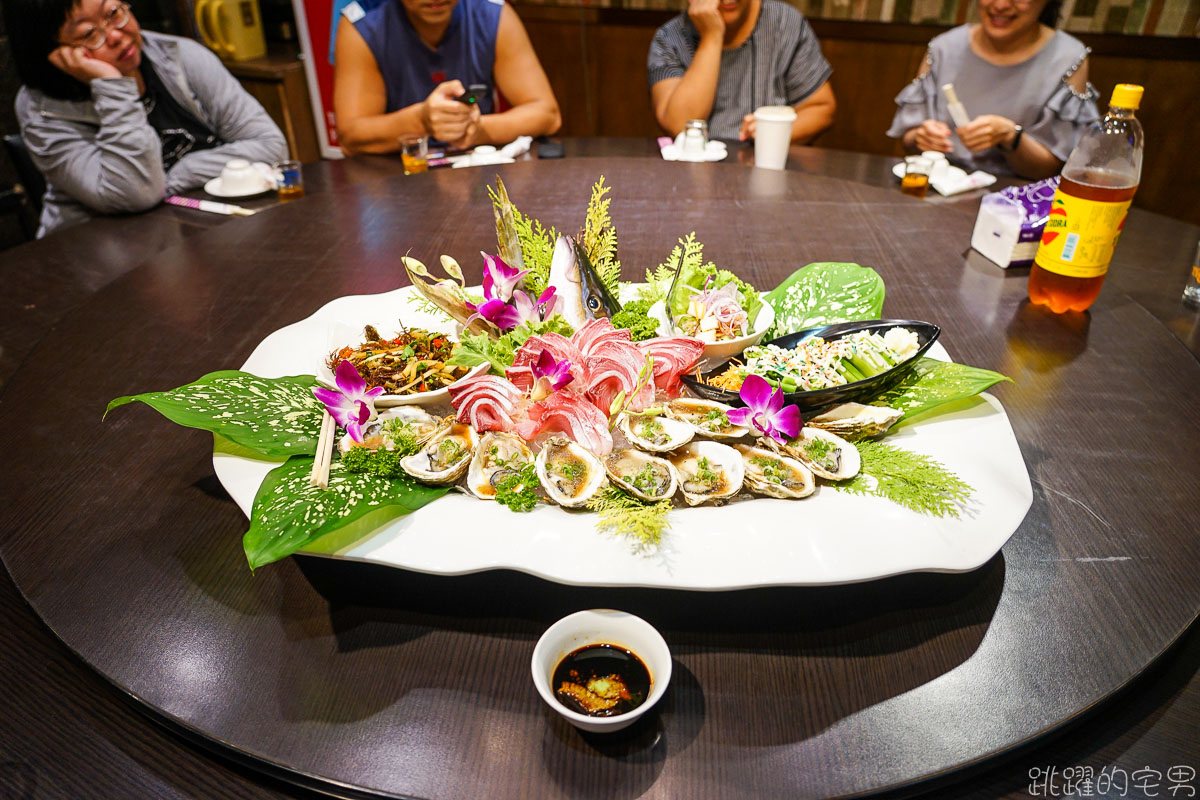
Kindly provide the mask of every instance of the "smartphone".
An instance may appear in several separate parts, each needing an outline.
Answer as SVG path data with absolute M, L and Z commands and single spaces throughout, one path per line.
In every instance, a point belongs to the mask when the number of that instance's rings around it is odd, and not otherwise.
M 551 159 L 562 158 L 564 155 L 564 146 L 560 141 L 547 140 L 538 143 L 536 152 L 539 159 Z
M 477 104 L 478 100 L 486 95 L 489 87 L 485 84 L 471 84 L 468 88 L 466 92 L 456 98 L 460 102 L 469 105 Z

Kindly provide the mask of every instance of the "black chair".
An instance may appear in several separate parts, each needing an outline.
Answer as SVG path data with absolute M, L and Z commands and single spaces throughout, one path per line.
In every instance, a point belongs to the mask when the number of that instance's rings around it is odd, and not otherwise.
M 4 149 L 14 166 L 19 180 L 25 191 L 26 199 L 35 211 L 35 215 L 40 217 L 46 186 L 45 179 L 35 165 L 29 154 L 25 144 L 20 135 L 3 135 L 3 142 Z

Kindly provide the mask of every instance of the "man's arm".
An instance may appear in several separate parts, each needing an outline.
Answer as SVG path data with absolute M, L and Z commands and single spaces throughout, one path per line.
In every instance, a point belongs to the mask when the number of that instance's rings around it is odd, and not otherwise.
M 791 141 L 804 145 L 832 125 L 836 111 L 836 101 L 831 87 L 827 80 L 810 96 L 794 106 L 797 116 L 792 126 Z M 742 141 L 753 139 L 755 135 L 755 119 L 753 113 L 743 116 L 739 137 Z
M 428 133 L 422 118 L 423 102 L 386 114 L 386 86 L 373 54 L 357 29 L 347 20 L 340 20 L 335 44 L 334 107 L 340 145 L 346 154 L 394 152 L 399 149 L 398 138 L 405 135 L 421 136 Z
M 691 63 L 681 77 L 671 77 L 657 81 L 651 88 L 651 95 L 657 121 L 670 135 L 677 135 L 690 119 L 708 119 L 716 96 L 725 28 L 725 24 L 719 12 L 717 0 L 689 0 L 688 16 L 700 34 L 700 40 Z
M 792 141 L 802 144 L 807 143 L 833 124 L 836 111 L 836 100 L 830 84 L 827 80 L 811 95 L 796 105 L 797 116 L 792 129 Z
M 504 112 L 482 116 L 468 146 L 487 143 L 505 144 L 522 135 L 536 136 L 553 134 L 561 127 L 561 114 L 549 82 L 520 19 L 511 6 L 505 4 L 502 8 L 497 35 L 494 75 L 497 87 L 512 107 Z

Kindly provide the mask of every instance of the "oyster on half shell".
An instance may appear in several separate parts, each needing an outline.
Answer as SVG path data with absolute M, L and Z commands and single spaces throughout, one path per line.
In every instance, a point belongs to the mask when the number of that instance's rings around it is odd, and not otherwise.
M 453 418 L 448 418 L 449 422 L 433 434 L 421 450 L 400 460 L 401 468 L 409 475 L 426 484 L 443 485 L 454 483 L 467 471 L 477 446 L 477 436 L 473 428 L 467 424 L 453 422 Z
M 807 467 L 816 475 L 829 480 L 846 480 L 857 475 L 861 467 L 861 460 L 858 450 L 853 444 L 838 436 L 821 429 L 806 426 L 801 428 L 799 435 L 783 444 L 776 443 L 772 438 L 764 440 L 769 446 L 782 454 L 796 459 Z
M 380 411 L 377 416 L 362 427 L 363 445 L 373 450 L 381 448 L 388 450 L 396 449 L 397 439 L 402 436 L 410 436 L 417 444 L 421 444 L 437 431 L 442 423 L 440 419 L 429 414 L 419 407 L 410 405 L 390 408 Z M 344 434 L 338 442 L 339 450 L 344 454 L 357 444 L 348 434 Z
M 787 457 L 763 446 L 737 445 L 736 449 L 741 453 L 745 469 L 745 482 L 752 492 L 762 495 L 786 499 L 798 499 L 812 494 L 816 487 L 813 473 L 796 459 Z
M 623 414 L 618 424 L 619 429 L 630 443 L 640 449 L 650 452 L 667 452 L 678 448 L 691 441 L 695 434 L 694 428 L 689 424 L 669 417 L 664 414 L 656 415 L 635 415 Z
M 806 420 L 806 425 L 825 430 L 848 439 L 875 437 L 885 432 L 905 415 L 903 411 L 881 406 L 871 406 L 852 402 L 839 405 Z
M 605 468 L 598 458 L 582 446 L 563 437 L 554 436 L 545 442 L 535 461 L 538 478 L 547 495 L 557 504 L 570 508 L 580 507 L 589 501 L 606 482 Z
M 671 455 L 670 460 L 678 474 L 681 489 L 688 504 L 693 506 L 712 501 L 721 502 L 735 495 L 742 488 L 745 471 L 741 456 L 734 448 L 712 441 L 696 440 Z
M 488 432 L 482 436 L 471 460 L 467 475 L 467 488 L 474 496 L 488 501 L 495 498 L 497 483 L 506 476 L 519 472 L 525 465 L 534 461 L 535 456 L 522 439 L 512 434 L 504 432 Z
M 733 407 L 715 401 L 693 398 L 678 398 L 668 402 L 664 407 L 668 417 L 687 423 L 692 427 L 697 435 L 712 439 L 736 439 L 749 434 L 749 428 L 731 424 L 726 415 Z
M 612 452 L 605 460 L 605 468 L 612 484 L 626 492 L 646 501 L 659 501 L 673 496 L 678 486 L 678 480 L 674 466 L 667 460 L 632 448 Z

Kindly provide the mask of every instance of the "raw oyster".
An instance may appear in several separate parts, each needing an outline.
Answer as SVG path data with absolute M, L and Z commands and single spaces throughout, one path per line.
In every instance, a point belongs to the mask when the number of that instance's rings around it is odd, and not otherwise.
M 633 415 L 623 414 L 619 422 L 619 428 L 630 443 L 640 449 L 650 452 L 664 452 L 676 449 L 691 441 L 695 434 L 695 430 L 690 424 L 662 415 Z
M 678 487 L 678 480 L 674 467 L 669 461 L 635 449 L 626 449 L 610 453 L 605 462 L 605 468 L 612 483 L 621 489 L 641 499 L 649 501 L 656 501 L 672 497 Z
M 435 485 L 446 485 L 456 482 L 467 470 L 477 446 L 477 436 L 473 428 L 467 424 L 453 422 L 451 417 L 448 422 L 432 436 L 420 451 L 401 460 L 400 465 L 406 473 L 424 483 Z
M 721 501 L 733 496 L 742 488 L 744 477 L 744 466 L 740 455 L 733 447 L 710 441 L 694 441 L 672 455 L 670 459 L 678 474 L 681 489 L 688 504 L 693 506 L 712 501 Z
M 804 498 L 815 490 L 815 480 L 812 472 L 798 461 L 761 446 L 739 445 L 735 447 L 741 453 L 745 470 L 745 483 L 755 493 L 767 496 L 788 499 Z
M 665 412 L 669 417 L 690 424 L 698 435 L 713 439 L 734 439 L 743 437 L 749 433 L 749 428 L 733 425 L 725 416 L 733 407 L 715 401 L 691 398 L 678 398 L 668 402 L 665 406 Z
M 806 420 L 806 425 L 825 430 L 848 439 L 875 437 L 883 433 L 904 416 L 904 412 L 886 407 L 864 405 L 852 402 L 836 406 L 819 415 Z
M 853 444 L 838 436 L 822 429 L 802 427 L 797 438 L 790 440 L 785 444 L 778 444 L 772 439 L 765 440 L 769 446 L 784 455 L 797 459 L 807 467 L 816 475 L 829 480 L 845 480 L 853 477 L 860 471 L 861 459 L 857 449 Z
M 483 435 L 468 468 L 467 488 L 472 494 L 481 499 L 489 500 L 494 499 L 496 492 L 496 484 L 504 477 L 518 472 L 525 465 L 534 461 L 534 455 L 522 439 L 512 434 L 504 432 L 490 432 Z
M 371 449 L 383 448 L 387 450 L 396 450 L 397 438 L 401 435 L 411 435 L 416 444 L 421 444 L 431 436 L 442 424 L 440 419 L 429 414 L 417 406 L 399 406 L 380 411 L 377 417 L 362 426 L 363 445 Z M 343 454 L 357 443 L 346 433 L 339 441 L 339 449 Z
M 582 506 L 591 499 L 606 481 L 604 466 L 598 458 L 580 445 L 563 437 L 554 436 L 546 441 L 536 458 L 536 470 L 540 482 L 550 498 L 559 505 L 570 508 Z

